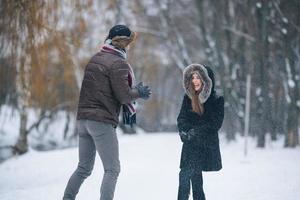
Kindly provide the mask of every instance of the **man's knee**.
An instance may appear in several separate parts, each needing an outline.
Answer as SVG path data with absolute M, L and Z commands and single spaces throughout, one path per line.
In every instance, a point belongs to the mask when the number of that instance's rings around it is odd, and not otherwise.
M 93 168 L 93 164 L 92 166 L 90 165 L 83 164 L 79 164 L 77 168 L 77 170 L 76 170 L 78 175 L 84 178 L 86 178 L 91 175 Z
M 121 170 L 119 165 L 112 168 L 106 169 L 105 170 L 105 174 L 108 175 L 109 175 L 115 178 L 118 178 L 119 175 Z

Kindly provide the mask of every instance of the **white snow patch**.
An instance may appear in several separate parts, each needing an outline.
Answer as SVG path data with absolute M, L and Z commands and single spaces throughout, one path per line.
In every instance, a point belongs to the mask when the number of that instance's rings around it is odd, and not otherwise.
M 283 28 L 282 30 L 281 28 L 281 32 L 286 35 L 287 33 L 287 29 Z
M 243 156 L 243 146 L 244 142 L 242 138 L 238 138 L 236 142 L 226 143 L 221 137 L 221 148 L 223 164 L 223 169 L 218 172 L 204 172 L 204 188 L 207 199 L 220 200 L 297 200 L 300 195 L 300 176 L 297 175 L 300 168 L 300 148 L 290 149 L 282 149 L 283 139 L 263 149 L 255 149 L 255 141 L 249 139 L 248 157 Z M 177 193 L 181 143 L 177 134 L 141 134 L 134 136 L 119 136 L 121 164 L 122 168 L 115 193 L 115 199 L 134 200 L 151 200 L 176 199 Z M 48 200 L 61 199 L 67 182 L 70 176 L 75 169 L 78 161 L 78 152 L 77 148 L 47 152 L 38 152 L 31 150 L 26 155 L 12 158 L 0 165 L 0 200 L 13 200 L 17 199 L 28 200 Z M 99 190 L 103 173 L 103 167 L 97 156 L 93 173 L 83 184 L 76 200 L 99 199 Z
M 282 19 L 284 23 L 288 23 L 289 22 L 287 18 L 285 17 L 282 18 Z
M 262 91 L 260 87 L 259 87 L 257 88 L 256 89 L 256 96 L 260 96 L 261 92 Z
M 270 36 L 268 36 L 268 41 L 269 43 L 273 43 L 274 41 L 274 39 Z
M 238 110 L 238 115 L 240 118 L 244 117 L 244 112 L 240 110 L 239 112 Z
M 297 103 L 296 103 L 299 108 L 300 108 L 300 100 L 297 100 Z
M 289 79 L 288 82 L 288 84 L 290 88 L 294 88 L 295 86 L 295 82 L 293 80 Z
M 257 8 L 262 8 L 262 4 L 259 2 L 257 2 L 256 5 Z

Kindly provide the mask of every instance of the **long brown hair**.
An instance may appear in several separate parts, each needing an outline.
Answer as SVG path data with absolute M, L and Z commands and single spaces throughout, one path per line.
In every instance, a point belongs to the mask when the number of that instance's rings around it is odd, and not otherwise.
M 201 87 L 200 91 L 196 91 L 194 87 L 194 84 L 192 82 L 192 77 L 190 80 L 190 84 L 189 89 L 190 87 L 191 100 L 192 106 L 192 110 L 200 115 L 202 115 L 204 112 L 204 108 L 203 103 L 202 105 L 199 99 L 199 93 L 200 93 L 202 89 Z M 192 75 L 194 74 L 193 72 Z

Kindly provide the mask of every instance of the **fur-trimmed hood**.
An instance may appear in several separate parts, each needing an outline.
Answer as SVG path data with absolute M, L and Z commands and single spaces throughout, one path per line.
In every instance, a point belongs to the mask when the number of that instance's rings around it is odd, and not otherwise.
M 191 64 L 184 69 L 183 74 L 183 86 L 186 93 L 189 97 L 190 98 L 192 98 L 190 88 L 190 83 L 192 79 L 192 74 L 195 72 L 199 74 L 203 85 L 202 90 L 199 94 L 199 99 L 201 104 L 205 103 L 213 92 L 214 92 L 214 80 L 213 73 L 211 69 L 200 64 Z

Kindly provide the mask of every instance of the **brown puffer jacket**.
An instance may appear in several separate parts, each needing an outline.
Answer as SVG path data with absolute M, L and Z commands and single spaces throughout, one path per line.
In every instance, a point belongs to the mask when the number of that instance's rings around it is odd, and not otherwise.
M 136 89 L 131 89 L 128 83 L 128 75 L 130 67 L 126 60 L 117 55 L 106 52 L 99 52 L 91 58 L 85 69 L 84 76 L 80 93 L 77 115 L 77 120 L 86 119 L 110 123 L 116 127 L 119 121 L 118 118 L 122 104 L 129 103 L 139 97 L 139 95 Z

